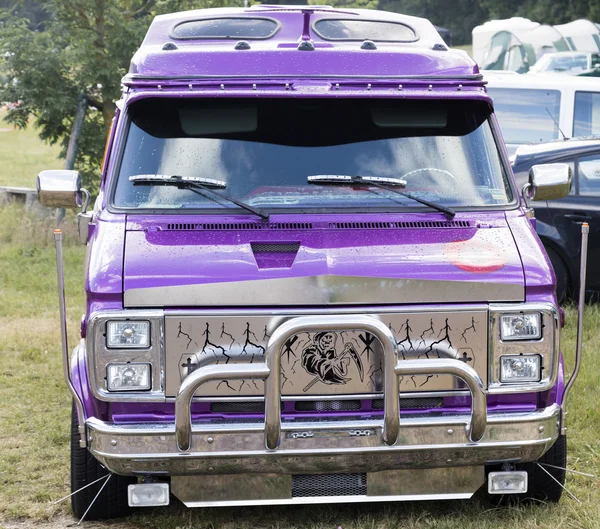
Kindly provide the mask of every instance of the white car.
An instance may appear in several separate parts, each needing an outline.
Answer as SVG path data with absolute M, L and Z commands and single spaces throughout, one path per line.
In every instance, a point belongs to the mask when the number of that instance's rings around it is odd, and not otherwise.
M 595 136 L 600 134 L 600 82 L 595 78 L 571 76 L 560 76 L 553 74 L 536 74 L 518 75 L 486 71 L 483 76 L 488 83 L 487 89 L 494 102 L 495 111 L 509 154 L 512 155 L 520 145 L 545 142 L 563 138 Z
M 529 73 L 554 73 L 570 75 L 578 75 L 591 72 L 600 69 L 600 53 L 582 52 L 576 52 L 571 51 L 565 52 L 548 53 L 544 55 L 530 68 Z

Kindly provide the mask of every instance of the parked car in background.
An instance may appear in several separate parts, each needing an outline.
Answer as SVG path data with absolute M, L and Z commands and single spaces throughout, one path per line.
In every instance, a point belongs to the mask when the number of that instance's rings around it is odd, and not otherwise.
M 600 53 L 582 52 L 557 52 L 547 54 L 542 57 L 530 68 L 529 73 L 553 73 L 578 76 L 600 76 Z
M 564 138 L 600 135 L 600 84 L 598 80 L 572 76 L 559 76 L 551 74 L 535 74 L 519 75 L 508 73 L 485 72 L 484 77 L 488 82 L 487 89 L 494 102 L 495 111 L 509 154 L 513 154 L 520 145 L 546 142 Z
M 511 161 L 517 182 L 520 188 L 529 181 L 529 169 L 534 165 L 553 163 L 568 163 L 573 172 L 573 179 L 570 195 L 559 200 L 531 202 L 536 218 L 536 230 L 545 247 L 554 268 L 557 280 L 557 296 L 561 301 L 569 291 L 576 291 L 579 287 L 579 275 L 581 223 L 588 222 L 590 226 L 588 263 L 593 263 L 600 259 L 600 137 L 587 139 L 574 139 L 519 147 Z M 593 291 L 600 292 L 600 273 L 597 267 L 589 266 L 588 271 L 587 287 Z

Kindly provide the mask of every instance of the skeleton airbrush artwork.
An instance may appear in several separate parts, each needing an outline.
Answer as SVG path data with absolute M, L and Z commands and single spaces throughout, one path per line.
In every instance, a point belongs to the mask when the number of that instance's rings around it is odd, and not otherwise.
M 79 343 L 71 354 L 67 342 L 60 237 L 57 233 L 64 371 L 73 399 L 71 472 L 74 513 L 91 518 L 121 516 L 131 507 L 167 505 L 172 494 L 189 507 L 300 504 L 470 498 L 481 486 L 488 492 L 556 502 L 561 497 L 566 453 L 565 401 L 579 368 L 580 344 L 574 374 L 567 384 L 560 342 L 561 319 L 550 264 L 533 226 L 527 200 L 555 200 L 570 193 L 569 165 L 534 166 L 526 189 L 517 189 L 484 82 L 475 63 L 464 51 L 448 49 L 430 21 L 395 13 L 323 6 L 275 6 L 259 4 L 248 8 L 219 8 L 157 16 L 131 64 L 108 143 L 98 199 L 88 213 L 89 198 L 76 171 L 44 171 L 38 178 L 39 198 L 51 207 L 81 206 L 79 233 L 88 246 L 85 287 L 87 303 Z

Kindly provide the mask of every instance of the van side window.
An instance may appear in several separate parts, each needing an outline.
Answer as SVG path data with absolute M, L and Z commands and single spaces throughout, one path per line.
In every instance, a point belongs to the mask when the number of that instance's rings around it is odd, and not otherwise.
M 575 95 L 573 137 L 595 135 L 600 134 L 600 93 L 590 92 L 581 92 L 577 91 Z
M 595 154 L 590 156 L 582 157 L 578 160 L 578 173 L 579 195 L 593 195 L 600 196 L 600 154 Z
M 492 97 L 497 118 L 505 141 L 510 144 L 517 144 L 536 143 L 554 140 L 558 138 L 558 128 L 560 108 L 560 92 L 556 90 L 497 88 L 488 88 L 488 93 Z

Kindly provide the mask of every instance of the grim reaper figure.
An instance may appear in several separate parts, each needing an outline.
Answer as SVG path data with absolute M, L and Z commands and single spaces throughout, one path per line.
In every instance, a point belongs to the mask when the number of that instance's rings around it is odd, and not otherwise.
M 356 364 L 360 375 L 361 382 L 363 379 L 364 373 L 361 359 L 353 345 L 349 342 L 345 344 L 342 353 L 336 351 L 337 334 L 333 332 L 323 332 L 315 334 L 312 343 L 305 348 L 302 353 L 302 365 L 307 372 L 315 375 L 315 379 L 308 384 L 303 391 L 308 391 L 316 382 L 321 381 L 326 384 L 346 384 L 351 378 L 347 378 L 348 367 L 353 359 Z

